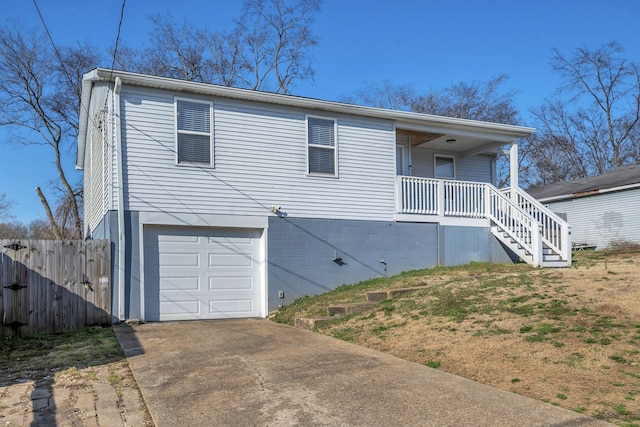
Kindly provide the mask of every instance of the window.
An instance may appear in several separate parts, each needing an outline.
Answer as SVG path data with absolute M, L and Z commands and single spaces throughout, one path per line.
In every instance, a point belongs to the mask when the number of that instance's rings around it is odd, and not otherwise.
M 209 102 L 176 99 L 176 123 L 177 145 L 177 164 L 190 164 L 213 165 L 212 156 L 212 137 L 211 126 L 212 104 Z
M 336 122 L 332 119 L 326 119 L 307 116 L 307 123 L 308 161 L 308 174 L 321 174 L 325 175 L 336 176 Z
M 434 158 L 434 172 L 435 178 L 444 178 L 455 179 L 455 159 L 453 156 L 435 155 Z

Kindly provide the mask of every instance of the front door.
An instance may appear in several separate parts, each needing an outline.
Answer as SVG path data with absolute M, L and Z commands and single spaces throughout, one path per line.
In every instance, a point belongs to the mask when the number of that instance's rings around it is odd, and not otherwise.
M 409 176 L 411 175 L 410 168 L 410 160 L 409 143 L 396 143 L 396 175 Z

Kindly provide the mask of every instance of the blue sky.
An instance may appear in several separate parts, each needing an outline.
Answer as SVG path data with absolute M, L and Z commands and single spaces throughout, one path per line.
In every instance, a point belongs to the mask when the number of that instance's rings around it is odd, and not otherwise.
M 380 82 L 386 79 L 398 84 L 411 84 L 418 90 L 439 89 L 458 82 L 485 81 L 495 75 L 505 73 L 509 78 L 503 89 L 517 91 L 516 102 L 521 114 L 521 125 L 535 126 L 527 111 L 552 95 L 559 82 L 548 65 L 552 47 L 567 53 L 580 46 L 594 48 L 615 39 L 625 48 L 625 57 L 640 63 L 640 3 L 636 0 L 534 0 L 527 1 L 501 0 L 422 0 L 325 0 L 314 27 L 320 44 L 312 51 L 316 73 L 315 82 L 300 84 L 293 88 L 292 94 L 331 100 L 351 94 L 366 82 Z M 47 147 L 25 147 L 6 144 L 7 134 L 0 128 L 0 166 L 2 173 L 0 191 L 14 202 L 13 214 L 24 223 L 46 217 L 33 188 L 40 185 L 46 193 L 49 182 L 57 176 Z M 61 46 L 87 41 L 98 46 L 111 46 L 115 39 L 122 0 L 91 2 L 84 0 L 37 0 L 55 43 Z M 228 29 L 239 15 L 242 1 L 238 0 L 127 0 L 120 40 L 134 48 L 147 40 L 151 26 L 147 17 L 151 14 L 171 12 L 179 21 L 186 18 L 198 26 L 208 26 L 213 29 Z M 42 28 L 33 2 L 26 0 L 3 2 L 4 19 L 18 19 L 27 28 Z M 65 152 L 67 169 L 73 170 L 75 151 Z M 73 181 L 80 180 L 80 173 L 71 173 Z

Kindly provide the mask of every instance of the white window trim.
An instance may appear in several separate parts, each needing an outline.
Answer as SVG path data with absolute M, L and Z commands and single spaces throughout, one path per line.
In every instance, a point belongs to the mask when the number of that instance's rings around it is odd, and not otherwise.
M 213 102 L 204 100 L 182 97 L 174 97 L 174 125 L 175 157 L 174 161 L 176 166 L 207 167 L 213 168 L 215 164 L 214 143 L 214 119 Z M 178 128 L 178 107 L 177 105 L 179 101 L 194 103 L 206 104 L 209 105 L 210 125 L 210 129 L 208 133 L 191 131 L 180 131 Z M 209 163 L 179 162 L 178 157 L 178 133 L 197 135 L 208 135 L 210 147 L 209 156 Z
M 331 178 L 339 178 L 338 163 L 338 134 L 337 119 L 333 117 L 320 116 L 316 115 L 305 115 L 305 136 L 306 148 L 306 166 L 307 176 Z M 321 145 L 309 144 L 309 126 L 308 119 L 313 118 L 330 121 L 333 121 L 334 125 L 334 144 L 333 148 L 334 152 L 334 174 L 315 172 L 309 172 L 309 147 L 313 147 L 329 149 L 326 145 Z
M 456 159 L 454 155 L 440 154 L 434 154 L 433 166 L 434 170 L 434 178 L 439 179 L 456 179 L 457 174 L 456 173 Z M 438 176 L 437 173 L 437 158 L 447 158 L 452 159 L 453 167 L 453 177 L 446 177 Z

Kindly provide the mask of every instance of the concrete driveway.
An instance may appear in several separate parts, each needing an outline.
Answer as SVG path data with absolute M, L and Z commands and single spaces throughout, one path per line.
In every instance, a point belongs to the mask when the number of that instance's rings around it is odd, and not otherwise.
M 487 386 L 395 357 L 318 334 L 263 320 L 227 320 L 162 323 L 115 327 L 116 332 L 156 426 L 478 426 L 595 426 L 608 424 L 567 410 Z

